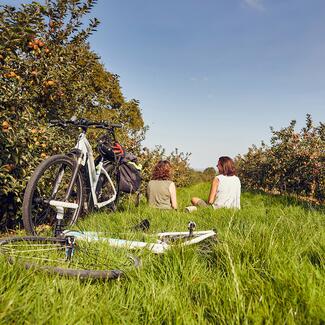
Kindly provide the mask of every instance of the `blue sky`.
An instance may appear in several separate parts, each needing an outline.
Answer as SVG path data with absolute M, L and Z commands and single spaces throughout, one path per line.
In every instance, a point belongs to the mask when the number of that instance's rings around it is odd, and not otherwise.
M 150 127 L 144 145 L 152 148 L 159 143 L 170 152 L 176 147 L 181 151 L 192 153 L 191 160 L 192 167 L 202 169 L 216 164 L 217 157 L 223 155 L 233 156 L 246 152 L 248 147 L 263 140 L 269 141 L 271 135 L 269 127 L 273 126 L 277 129 L 288 125 L 291 119 L 297 119 L 298 128 L 303 127 L 306 113 L 311 113 L 315 122 L 325 122 L 325 0 L 108 0 L 99 0 L 90 17 L 96 16 L 101 22 L 97 32 L 90 39 L 92 49 L 99 54 L 107 69 L 119 75 L 124 94 L 129 99 L 134 98 L 139 99 L 145 122 Z M 23 2 L 11 0 L 4 3 L 17 4 Z

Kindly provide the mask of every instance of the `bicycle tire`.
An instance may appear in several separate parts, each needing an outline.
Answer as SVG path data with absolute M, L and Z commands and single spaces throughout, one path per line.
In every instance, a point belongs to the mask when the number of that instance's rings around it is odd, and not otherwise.
M 53 266 L 46 266 L 31 262 L 22 262 L 24 269 L 31 269 L 48 273 L 53 274 L 57 274 L 61 276 L 72 277 L 78 278 L 82 280 L 86 279 L 105 280 L 109 280 L 118 279 L 125 274 L 123 271 L 118 269 L 108 270 L 101 270 L 79 269 L 66 268 Z M 4 251 L 3 252 L 3 247 L 8 244 L 22 242 L 26 243 L 30 242 L 43 243 L 55 244 L 55 245 L 59 244 L 63 246 L 66 240 L 65 238 L 49 237 L 25 236 L 27 237 L 11 237 L 0 240 L 0 250 L 4 254 L 9 255 L 7 256 L 9 264 L 16 264 L 19 258 L 11 256 Z M 139 268 L 141 265 L 141 261 L 136 257 L 132 256 L 135 268 Z
M 54 199 L 59 200 L 63 200 L 66 192 L 66 188 L 71 178 L 75 165 L 73 159 L 65 155 L 60 154 L 49 157 L 45 160 L 37 167 L 29 180 L 24 194 L 23 203 L 23 224 L 28 234 L 34 235 L 38 235 L 43 231 L 47 231 L 55 226 L 56 219 L 56 212 L 54 207 L 50 206 L 49 201 Z M 64 220 L 65 225 L 70 226 L 74 224 L 82 213 L 85 197 L 85 187 L 82 172 L 78 171 L 77 177 L 71 194 L 66 201 L 72 201 L 78 204 L 78 208 L 72 211 L 69 209 L 65 209 L 64 216 Z

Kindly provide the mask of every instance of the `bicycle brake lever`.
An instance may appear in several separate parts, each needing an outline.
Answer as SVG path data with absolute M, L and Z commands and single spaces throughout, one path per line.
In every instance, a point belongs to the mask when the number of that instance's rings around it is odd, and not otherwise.
M 80 118 L 82 119 L 73 121 L 75 125 L 76 124 L 79 124 L 83 126 L 88 126 L 88 121 L 86 119 Z
M 66 125 L 67 124 L 63 121 L 57 120 L 50 120 L 49 122 L 50 126 L 58 126 L 65 127 Z

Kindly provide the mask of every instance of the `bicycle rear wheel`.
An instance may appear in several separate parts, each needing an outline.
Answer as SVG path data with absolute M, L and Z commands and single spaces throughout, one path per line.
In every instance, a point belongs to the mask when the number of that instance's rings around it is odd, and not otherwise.
M 56 217 L 57 211 L 55 207 L 50 204 L 50 200 L 63 201 L 77 204 L 77 208 L 73 209 L 69 208 L 64 208 L 64 217 L 63 221 L 64 225 L 69 226 L 75 223 L 82 211 L 85 196 L 84 192 L 85 190 L 82 173 L 78 171 L 76 180 L 72 187 L 71 195 L 66 199 L 65 197 L 75 168 L 75 164 L 73 160 L 65 155 L 54 155 L 43 161 L 36 169 L 30 179 L 26 188 L 23 201 L 23 222 L 27 233 L 34 235 L 47 234 L 45 235 L 53 234 L 53 229 L 57 221 Z
M 31 236 L 29 237 L 13 237 L 0 240 L 0 252 L 5 255 L 10 263 L 26 269 L 32 269 L 48 273 L 57 274 L 62 276 L 75 277 L 82 279 L 99 279 L 104 280 L 117 279 L 130 270 L 139 267 L 141 263 L 139 259 L 128 254 L 126 250 L 116 249 L 102 243 L 78 242 L 74 247 L 72 253 L 70 250 L 70 258 L 67 258 L 70 247 L 67 243 L 67 238 L 56 238 Z

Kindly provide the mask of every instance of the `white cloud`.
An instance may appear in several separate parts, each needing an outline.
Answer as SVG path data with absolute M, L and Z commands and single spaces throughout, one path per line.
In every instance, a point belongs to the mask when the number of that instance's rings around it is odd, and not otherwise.
M 210 79 L 206 76 L 194 77 L 195 76 L 189 78 L 190 81 L 204 81 L 204 82 L 209 80 Z
M 253 8 L 253 9 L 262 11 L 265 10 L 264 1 L 262 0 L 244 0 L 244 3 L 251 8 Z

